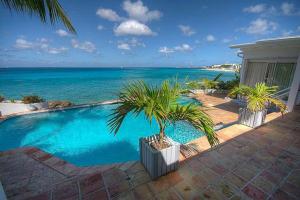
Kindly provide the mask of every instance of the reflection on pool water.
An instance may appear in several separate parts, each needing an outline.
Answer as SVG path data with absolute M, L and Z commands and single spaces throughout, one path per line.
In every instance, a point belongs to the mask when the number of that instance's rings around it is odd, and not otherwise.
M 34 146 L 79 166 L 89 166 L 93 165 L 127 161 L 139 159 L 139 147 L 138 142 L 139 138 L 151 135 L 158 132 L 157 124 L 154 120 L 151 127 L 142 114 L 137 117 L 130 115 L 126 118 L 117 135 L 110 133 L 107 124 L 108 116 L 116 105 L 105 105 L 93 107 L 72 109 L 68 110 L 28 115 L 12 118 L 0 123 L 0 151 L 8 150 L 19 147 Z M 174 126 L 169 126 L 166 131 L 168 136 L 181 143 L 185 143 L 198 137 L 204 135 L 185 122 L 181 121 Z

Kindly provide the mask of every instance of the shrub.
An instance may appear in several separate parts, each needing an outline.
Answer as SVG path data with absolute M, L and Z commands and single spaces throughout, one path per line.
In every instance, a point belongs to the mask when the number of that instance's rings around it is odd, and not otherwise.
M 38 96 L 24 96 L 22 100 L 24 102 L 22 103 L 28 104 L 33 103 L 37 103 L 44 102 L 44 100 Z
M 3 98 L 5 97 L 0 95 L 0 102 L 4 101 L 5 98 Z
M 218 84 L 218 88 L 224 90 L 232 90 L 234 88 L 239 86 L 240 80 L 240 76 L 239 71 L 236 71 L 235 74 L 235 79 L 224 82 L 225 81 L 220 81 Z
M 48 102 L 48 105 L 50 109 L 60 108 L 72 106 L 73 104 L 69 101 L 52 101 Z

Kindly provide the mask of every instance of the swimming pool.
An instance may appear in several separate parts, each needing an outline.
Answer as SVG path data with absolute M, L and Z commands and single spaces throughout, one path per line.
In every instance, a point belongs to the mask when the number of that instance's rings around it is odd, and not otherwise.
M 26 115 L 12 118 L 0 123 L 0 151 L 8 150 L 19 147 L 34 146 L 65 160 L 78 166 L 90 166 L 98 164 L 105 164 L 135 160 L 139 160 L 139 146 L 138 142 L 140 137 L 144 137 L 158 132 L 157 124 L 153 122 L 151 127 L 142 114 L 137 117 L 129 115 L 125 120 L 117 135 L 110 133 L 106 123 L 109 115 L 116 105 L 102 105 L 93 107 L 81 108 L 36 114 Z M 203 135 L 203 134 L 195 129 L 185 122 L 180 122 L 173 126 L 168 127 L 166 131 L 168 136 L 181 143 L 185 143 L 193 139 Z

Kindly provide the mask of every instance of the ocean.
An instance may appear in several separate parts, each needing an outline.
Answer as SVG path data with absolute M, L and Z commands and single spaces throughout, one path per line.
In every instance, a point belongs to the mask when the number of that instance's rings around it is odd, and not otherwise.
M 97 102 L 107 100 L 116 99 L 119 91 L 127 83 L 139 80 L 143 80 L 148 83 L 153 84 L 160 84 L 163 80 L 170 79 L 177 77 L 178 81 L 182 83 L 187 79 L 190 80 L 199 80 L 203 78 L 207 78 L 212 79 L 221 72 L 190 68 L 0 68 L 0 95 L 4 96 L 8 99 L 12 99 L 17 100 L 22 98 L 22 96 L 33 95 L 37 95 L 46 100 L 67 100 L 77 104 Z M 229 80 L 234 78 L 234 72 L 222 72 L 223 74 L 220 80 Z

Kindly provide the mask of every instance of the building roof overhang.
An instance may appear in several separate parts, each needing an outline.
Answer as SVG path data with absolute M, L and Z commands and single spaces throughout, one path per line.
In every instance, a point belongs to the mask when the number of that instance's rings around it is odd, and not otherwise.
M 265 48 L 269 48 L 269 47 L 273 48 L 274 47 L 283 48 L 294 47 L 295 48 L 299 47 L 300 49 L 300 36 L 294 36 L 292 37 L 275 38 L 269 39 L 259 40 L 253 43 L 250 43 L 238 44 L 230 46 L 230 48 L 234 48 L 232 49 L 238 48 L 242 50 L 245 49 Z

